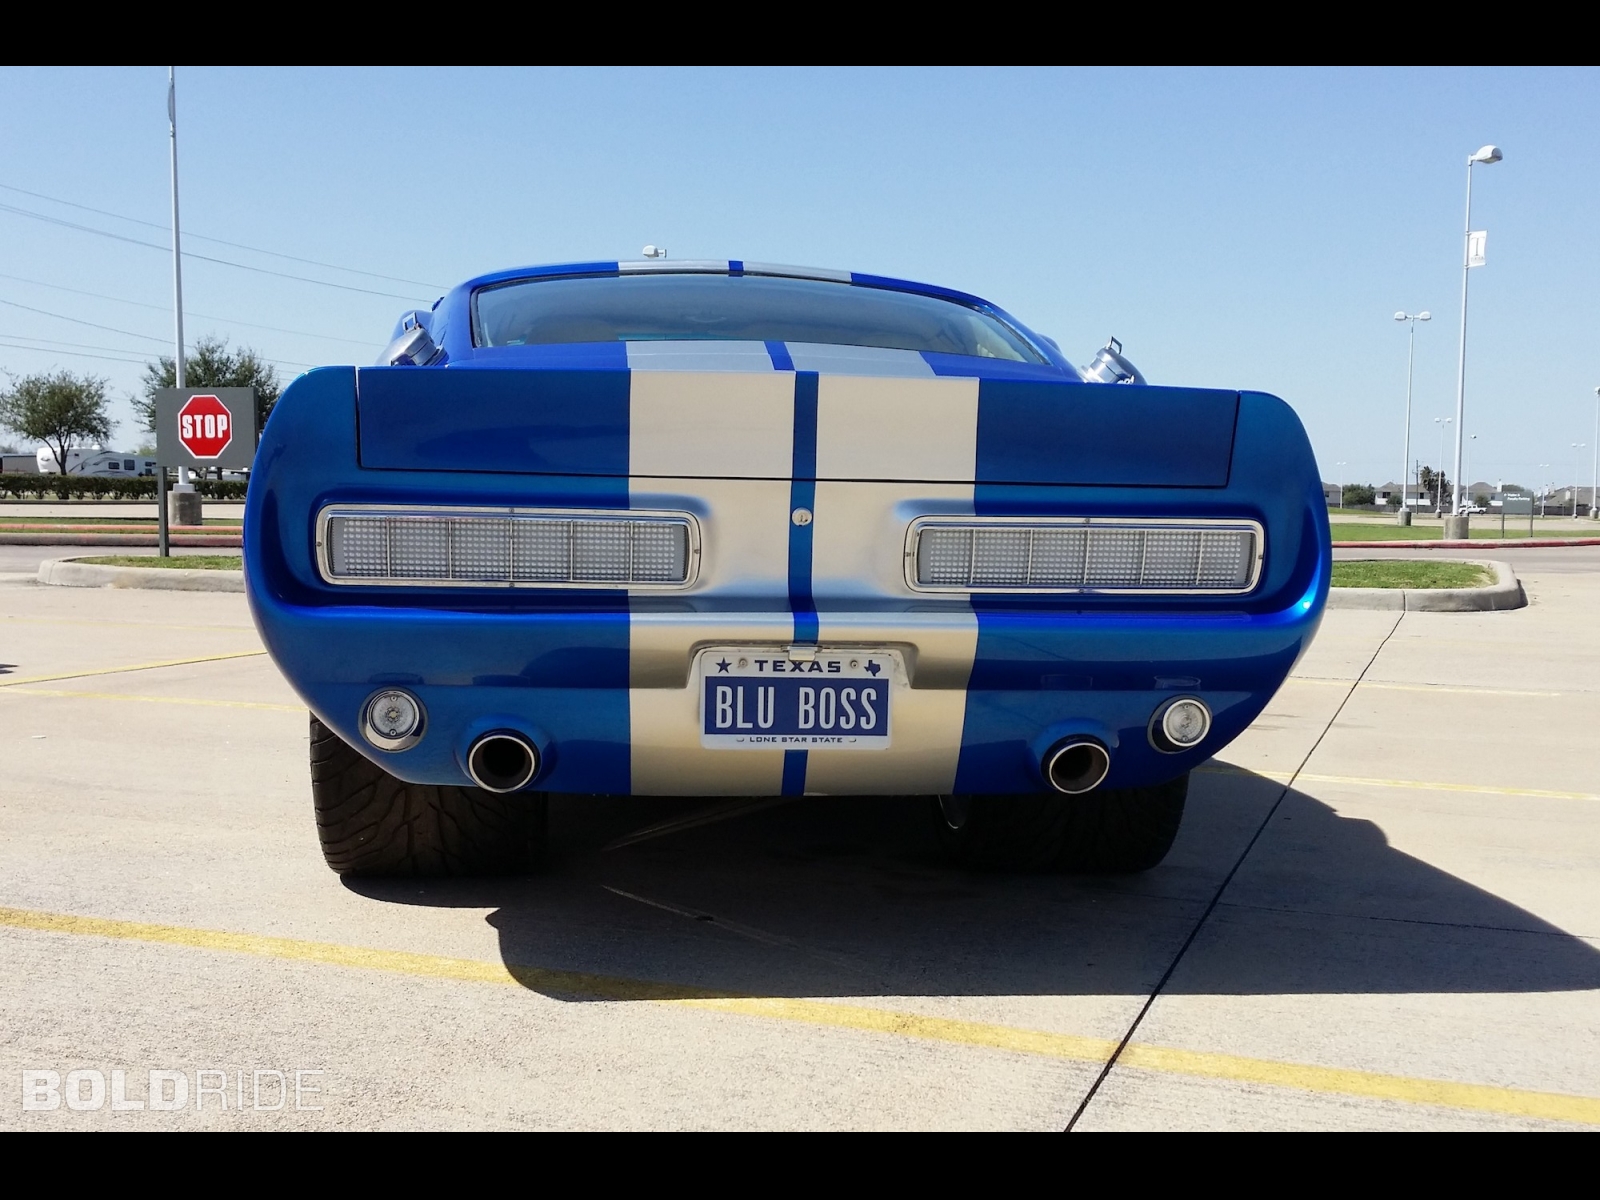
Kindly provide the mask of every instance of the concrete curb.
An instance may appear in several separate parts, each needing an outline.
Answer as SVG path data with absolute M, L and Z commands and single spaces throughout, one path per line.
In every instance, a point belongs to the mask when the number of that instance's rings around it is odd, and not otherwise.
M 242 571 L 171 568 L 137 568 L 81 563 L 70 560 L 41 562 L 36 577 L 40 584 L 74 587 L 101 587 L 164 590 L 241 593 L 245 591 Z
M 158 543 L 158 535 L 154 533 L 145 534 L 0 532 L 0 545 L 46 545 L 155 547 Z M 218 535 L 174 534 L 170 535 L 170 544 L 188 547 L 215 547 L 221 549 L 238 549 L 242 546 L 241 536 L 236 534 Z
M 1483 587 L 1458 589 L 1343 588 L 1330 588 L 1327 607 L 1331 609 L 1361 609 L 1418 612 L 1466 612 L 1511 610 L 1526 606 L 1527 598 L 1510 564 L 1495 560 L 1466 560 L 1494 570 L 1496 581 Z
M 1457 540 L 1401 541 L 1335 541 L 1331 544 L 1336 548 L 1393 549 L 1475 549 L 1563 547 L 1600 545 L 1600 537 L 1590 538 L 1542 539 L 1483 539 L 1468 541 Z

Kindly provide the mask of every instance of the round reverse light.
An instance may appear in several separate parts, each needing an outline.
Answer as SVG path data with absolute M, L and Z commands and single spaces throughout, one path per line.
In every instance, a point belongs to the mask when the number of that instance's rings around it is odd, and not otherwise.
M 1209 732 L 1212 721 L 1210 710 L 1202 701 L 1194 698 L 1180 698 L 1169 703 L 1157 713 L 1157 719 L 1152 722 L 1152 740 L 1159 749 L 1174 752 L 1190 749 L 1202 742 Z
M 420 702 L 408 692 L 398 689 L 386 689 L 376 693 L 368 700 L 363 714 L 362 731 L 368 742 L 380 750 L 395 751 L 408 748 L 420 740 L 423 723 L 423 712 Z

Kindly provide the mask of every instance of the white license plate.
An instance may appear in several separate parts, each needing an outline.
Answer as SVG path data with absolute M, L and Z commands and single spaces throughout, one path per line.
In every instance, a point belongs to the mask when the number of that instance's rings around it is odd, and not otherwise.
M 904 675 L 897 652 L 858 650 L 791 650 L 785 647 L 732 647 L 703 650 L 699 657 L 702 746 L 715 749 L 885 749 L 890 743 L 892 694 Z

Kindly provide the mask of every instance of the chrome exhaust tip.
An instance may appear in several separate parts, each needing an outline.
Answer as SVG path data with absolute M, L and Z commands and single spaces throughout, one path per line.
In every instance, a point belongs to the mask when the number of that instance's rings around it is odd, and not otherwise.
M 1092 791 L 1104 781 L 1110 769 L 1110 756 L 1105 746 L 1096 740 L 1081 737 L 1067 739 L 1057 744 L 1045 757 L 1044 776 L 1055 790 L 1068 795 L 1077 795 Z
M 472 744 L 467 756 L 467 770 L 474 783 L 483 790 L 495 793 L 510 793 L 522 789 L 535 777 L 539 768 L 539 753 L 526 738 L 513 732 L 499 731 L 483 735 Z

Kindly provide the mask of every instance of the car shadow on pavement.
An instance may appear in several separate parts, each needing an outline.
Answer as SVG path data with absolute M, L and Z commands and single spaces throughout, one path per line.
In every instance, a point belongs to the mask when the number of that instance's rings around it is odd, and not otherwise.
M 551 797 L 551 856 L 540 872 L 521 878 L 423 881 L 346 879 L 353 892 L 388 903 L 487 908 L 508 970 L 530 989 L 572 1001 L 722 996 L 831 997 L 1142 994 L 1153 990 L 1275 801 L 1284 796 L 1167 990 L 1195 994 L 1518 993 L 1600 989 L 1600 949 L 1497 896 L 1392 847 L 1374 822 L 1342 817 L 1326 802 L 1262 776 L 1229 768 L 1195 773 L 1183 830 L 1166 863 L 1132 877 L 980 874 L 948 866 L 939 854 L 930 799 L 833 796 L 769 802 L 604 797 Z

